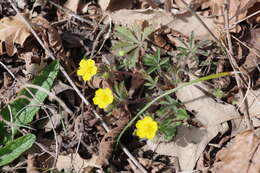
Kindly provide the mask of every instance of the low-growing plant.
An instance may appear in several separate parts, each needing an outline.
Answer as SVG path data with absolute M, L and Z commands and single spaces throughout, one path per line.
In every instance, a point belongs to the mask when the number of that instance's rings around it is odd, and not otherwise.
M 1 139 L 0 144 L 0 166 L 6 165 L 14 160 L 20 156 L 24 152 L 30 148 L 36 140 L 36 136 L 30 133 L 20 137 L 14 139 L 19 130 L 19 128 L 27 126 L 33 119 L 35 115 L 40 109 L 40 107 L 48 95 L 48 93 L 32 88 L 25 88 L 27 89 L 22 89 L 17 98 L 13 102 L 6 106 L 0 111 L 0 115 L 2 119 L 0 122 L 0 135 Z M 43 69 L 41 73 L 32 80 L 32 84 L 40 87 L 48 91 L 50 91 L 59 71 L 59 61 L 53 61 L 52 63 Z
M 122 136 L 125 132 L 136 120 L 138 118 L 146 112 L 148 108 L 158 101 L 160 101 L 162 98 L 170 96 L 173 93 L 180 89 L 190 85 L 193 85 L 200 82 L 213 79 L 231 75 L 235 74 L 232 72 L 222 72 L 224 73 L 220 73 L 207 76 L 196 79 L 186 83 L 184 83 L 175 88 L 166 91 L 155 98 L 145 105 L 132 119 L 125 127 L 121 132 L 118 137 L 117 140 L 117 144 L 118 144 Z M 177 107 L 177 109 L 173 109 L 174 114 L 175 112 L 176 121 L 169 120 L 167 117 L 162 122 L 160 126 L 161 126 L 161 132 L 165 135 L 166 139 L 170 139 L 174 136 L 176 131 L 176 126 L 181 125 L 180 123 L 188 117 L 186 112 L 184 109 L 180 108 Z M 171 102 L 162 102 L 167 105 L 175 104 L 175 101 L 171 100 L 169 101 Z M 165 112 L 165 110 L 162 111 Z
M 143 61 L 145 66 L 146 66 L 149 68 L 145 71 L 149 74 L 150 74 L 156 71 L 157 72 L 160 74 L 162 73 L 162 69 L 163 67 L 167 67 L 167 63 L 169 63 L 169 58 L 161 58 L 161 53 L 160 49 L 156 49 L 158 50 L 153 54 L 145 54 Z
M 120 26 L 115 27 L 115 33 L 118 38 L 119 38 L 119 42 L 115 44 L 112 48 L 112 49 L 116 51 L 118 56 L 125 56 L 128 58 L 124 58 L 122 62 L 122 66 L 128 69 L 135 68 L 139 58 L 141 52 L 145 52 L 147 48 L 147 44 L 146 40 L 148 40 L 148 36 L 153 32 L 153 28 L 151 27 L 147 27 L 142 30 L 142 28 L 138 25 L 134 25 L 131 31 L 129 28 L 123 26 L 119 27 Z
M 178 58 L 183 60 L 183 59 L 187 61 L 189 59 L 194 60 L 198 65 L 199 63 L 199 55 L 208 56 L 208 52 L 205 51 L 201 49 L 200 44 L 195 42 L 194 35 L 193 31 L 190 36 L 188 44 L 182 40 L 180 40 L 184 46 L 182 47 L 177 47 L 178 52 L 177 57 Z

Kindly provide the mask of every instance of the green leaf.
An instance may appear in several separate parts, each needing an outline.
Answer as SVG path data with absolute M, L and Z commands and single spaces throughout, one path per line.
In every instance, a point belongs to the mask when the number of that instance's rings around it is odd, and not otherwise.
M 21 125 L 25 125 L 29 123 L 33 120 L 35 114 L 39 111 L 40 107 L 40 103 L 41 105 L 47 96 L 47 93 L 40 91 L 36 89 L 28 89 L 34 96 L 33 98 L 31 94 L 26 90 L 24 88 L 20 93 L 18 98 L 12 103 L 8 106 L 7 106 L 0 111 L 0 115 L 2 115 L 5 120 L 10 121 L 12 115 L 12 122 L 14 122 L 17 126 Z M 51 88 L 58 73 L 59 69 L 59 61 L 55 60 L 51 64 L 44 68 L 40 74 L 32 80 L 32 84 L 39 86 L 49 91 Z
M 0 166 L 6 165 L 6 164 L 10 163 L 17 158 L 24 152 L 30 148 L 32 148 L 31 147 L 35 141 L 36 140 L 36 136 L 32 134 L 27 134 L 27 135 L 20 137 L 13 141 L 9 143 L 5 146 L 1 148 L 0 149 Z
M 175 115 L 177 120 L 185 120 L 190 116 L 188 115 L 186 110 L 181 108 L 178 108 Z
M 127 42 L 119 42 L 117 43 L 112 46 L 112 50 L 120 49 L 126 47 L 132 46 L 134 44 Z
M 149 26 L 145 28 L 144 29 L 142 37 L 142 40 L 144 40 L 148 39 L 148 37 L 154 30 L 155 29 L 151 26 Z
M 165 140 L 169 140 L 168 141 L 173 139 L 173 137 L 175 137 L 177 129 L 178 126 L 182 124 L 177 124 L 176 122 L 172 122 L 172 119 L 169 118 L 160 123 L 159 130 L 163 135 Z
M 136 35 L 137 39 L 137 40 L 142 41 L 142 30 L 140 25 L 134 24 L 133 27 L 134 34 Z
M 117 32 L 116 33 L 118 36 L 119 37 L 124 40 L 126 41 L 135 42 L 133 43 L 138 43 L 138 41 L 134 35 L 128 28 L 124 27 L 116 27 L 115 29 Z
M 140 49 L 138 48 L 135 49 L 129 53 L 129 56 L 126 60 L 125 58 L 125 63 L 124 61 L 126 67 L 130 69 L 133 68 L 137 67 L 136 66 L 137 60 L 138 62 L 139 53 Z

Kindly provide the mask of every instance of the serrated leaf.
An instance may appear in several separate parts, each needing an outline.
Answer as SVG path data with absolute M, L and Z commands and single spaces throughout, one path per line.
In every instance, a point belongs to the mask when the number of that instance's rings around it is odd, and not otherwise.
M 8 106 L 7 106 L 0 111 L 0 115 L 2 115 L 5 120 L 10 121 L 10 116 L 12 116 L 12 122 L 19 126 L 20 125 L 25 125 L 29 123 L 33 120 L 35 114 L 39 111 L 40 107 L 40 103 L 41 105 L 47 96 L 47 93 L 40 91 L 36 89 L 27 89 L 35 96 L 33 97 L 27 90 L 23 89 L 16 100 Z M 59 61 L 55 60 L 51 64 L 44 68 L 40 74 L 32 80 L 32 84 L 39 86 L 47 90 L 50 90 L 57 75 L 59 70 Z M 9 110 L 10 107 L 10 112 Z
M 190 116 L 186 113 L 188 112 L 184 109 L 181 108 L 177 109 L 177 110 L 175 114 L 177 120 L 184 120 L 188 118 Z
M 126 41 L 135 42 L 133 43 L 138 43 L 138 41 L 134 35 L 130 30 L 127 29 L 129 28 L 123 27 L 117 27 L 114 29 L 118 32 L 115 33 L 122 39 Z
M 134 24 L 133 27 L 134 34 L 136 35 L 137 39 L 137 40 L 142 41 L 142 30 L 140 26 L 141 25 Z
M 137 60 L 138 62 L 139 53 L 140 49 L 138 48 L 134 49 L 129 55 L 129 57 L 124 61 L 126 61 L 125 64 L 128 68 L 135 68 L 136 66 Z
M 119 42 L 117 43 L 112 46 L 112 50 L 120 49 L 126 47 L 133 45 L 132 43 L 126 42 Z
M 7 145 L 1 148 L 0 149 L 0 166 L 6 165 L 6 164 L 10 163 L 17 158 L 24 152 L 30 148 L 32 148 L 31 147 L 35 141 L 36 140 L 36 136 L 32 134 L 27 134 L 27 135 L 20 137 L 13 141 L 8 143 Z
M 148 39 L 148 37 L 154 30 L 155 29 L 151 26 L 149 26 L 145 28 L 144 29 L 142 37 L 142 40 Z

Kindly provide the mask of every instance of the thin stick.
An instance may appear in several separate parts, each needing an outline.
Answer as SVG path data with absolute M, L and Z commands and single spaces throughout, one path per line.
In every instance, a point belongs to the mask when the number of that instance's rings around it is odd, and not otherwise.
M 230 25 L 232 26 L 228 29 L 233 29 L 236 25 L 244 21 L 245 20 L 246 20 L 260 13 L 260 10 L 259 10 L 254 13 L 236 22 Z
M 242 80 L 238 74 L 235 74 L 236 83 L 238 84 L 239 92 L 241 98 L 240 100 L 242 101 L 241 104 L 243 103 L 243 107 L 242 110 L 244 108 L 243 112 L 244 114 L 245 119 L 247 126 L 248 129 L 252 130 L 254 129 L 252 120 L 250 119 L 249 112 L 248 108 L 249 108 L 247 99 L 245 98 L 245 94 L 243 88 L 242 89 L 242 84 L 241 80 Z M 234 70 L 239 70 L 239 68 L 233 55 L 234 55 L 232 47 L 232 44 L 231 37 L 228 29 L 226 32 L 226 34 L 228 43 L 229 55 L 231 56 L 228 56 L 229 58 L 230 63 Z M 225 0 L 224 7 L 224 17 L 225 27 L 226 29 L 229 28 L 229 4 L 228 0 Z
M 54 55 L 51 52 L 44 44 L 37 34 L 26 19 L 22 16 L 20 12 L 13 2 L 12 0 L 8 0 L 14 9 L 24 22 L 30 30 L 39 43 L 45 51 L 45 53 L 49 56 L 54 60 L 56 59 Z M 63 74 L 68 81 L 72 87 L 76 92 L 82 100 L 86 105 L 91 105 L 81 93 L 69 76 L 66 72 L 62 66 L 60 66 L 60 69 Z M 128 149 L 121 144 L 122 145 L 120 145 L 125 153 L 132 161 L 143 173 L 147 173 L 147 172 L 143 167 L 132 155 L 128 150 Z M 99 114 L 94 110 L 92 110 L 93 114 L 97 117 L 96 118 L 100 120 L 102 125 L 107 132 L 111 131 L 110 130 L 108 126 Z M 50 3 L 53 1 L 49 1 Z M 126 152 L 127 151 L 129 152 Z
M 93 26 L 93 23 L 76 14 L 72 11 L 69 9 L 65 8 L 54 2 L 50 0 L 48 2 L 57 8 L 58 8 L 65 12 L 66 13 L 70 14 L 70 15 L 79 20 L 86 23 L 91 26 Z
M 205 28 L 210 34 L 214 39 L 215 41 L 221 45 L 222 45 L 220 41 L 218 39 L 214 34 L 202 20 L 196 13 L 197 12 L 194 12 L 184 0 L 181 0 L 181 1 L 185 6 L 197 19 Z

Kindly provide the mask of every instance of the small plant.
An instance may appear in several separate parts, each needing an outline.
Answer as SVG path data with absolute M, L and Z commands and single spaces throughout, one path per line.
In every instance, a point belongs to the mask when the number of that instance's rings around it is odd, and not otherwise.
M 117 101 L 121 102 L 125 101 L 128 97 L 128 93 L 125 87 L 124 81 L 123 81 L 119 83 L 117 82 L 115 82 L 114 87 L 115 94 L 116 100 L 119 100 Z
M 155 113 L 162 119 L 161 121 L 159 130 L 166 140 L 172 140 L 173 138 L 176 134 L 177 127 L 182 125 L 183 121 L 189 118 L 189 116 L 186 111 L 187 110 L 183 109 L 177 101 L 169 96 L 166 96 L 164 101 L 159 102 L 159 105 L 162 107 Z
M 159 76 L 157 76 L 153 79 L 150 75 L 147 74 L 145 78 L 147 81 L 144 85 L 148 87 L 148 89 L 152 89 L 151 90 L 155 88 L 156 88 L 158 82 Z
M 16 138 L 15 137 L 17 134 L 19 128 L 27 126 L 33 119 L 36 114 L 40 109 L 40 106 L 44 101 L 48 95 L 47 93 L 37 89 L 31 88 L 26 89 L 22 89 L 17 99 L 5 107 L 1 111 L 0 109 L 0 113 L 2 120 L 0 123 L 0 156 L 0 166 L 6 165 L 6 164 L 10 163 L 17 158 L 24 152 L 32 146 L 36 139 L 35 135 L 29 133 L 23 136 Z M 53 61 L 52 63 L 43 69 L 41 73 L 32 80 L 32 84 L 40 87 L 48 91 L 50 91 L 59 71 L 59 61 Z M 11 122 L 15 125 L 11 125 L 7 122 Z M 11 130 L 7 127 L 10 126 Z
M 152 27 L 147 27 L 142 30 L 141 27 L 136 25 L 137 26 L 134 26 L 132 30 L 129 29 L 125 27 L 117 27 L 115 28 L 116 34 L 120 41 L 111 48 L 116 51 L 119 56 L 123 56 L 125 55 L 128 57 L 123 59 L 123 66 L 128 69 L 135 68 L 137 63 L 140 56 L 140 52 L 144 52 L 147 48 L 147 44 L 146 39 L 147 41 L 148 37 L 153 31 Z
M 198 65 L 199 61 L 199 55 L 208 56 L 208 53 L 205 51 L 201 49 L 200 48 L 200 44 L 196 43 L 194 39 L 194 33 L 192 32 L 190 37 L 189 40 L 188 44 L 186 44 L 183 40 L 179 40 L 183 43 L 184 47 L 177 47 L 177 49 L 179 52 L 177 55 L 177 57 L 182 58 L 195 60 L 195 61 Z
M 156 71 L 160 74 L 162 73 L 162 68 L 166 66 L 169 61 L 169 59 L 167 58 L 162 59 L 161 56 L 161 54 L 160 49 L 156 49 L 158 50 L 154 53 L 156 54 L 146 54 L 144 57 L 144 65 L 148 67 L 148 68 L 146 72 L 149 74 L 150 74 Z
M 219 88 L 215 88 L 213 92 L 213 95 L 219 99 L 220 99 L 224 96 L 224 92 Z

